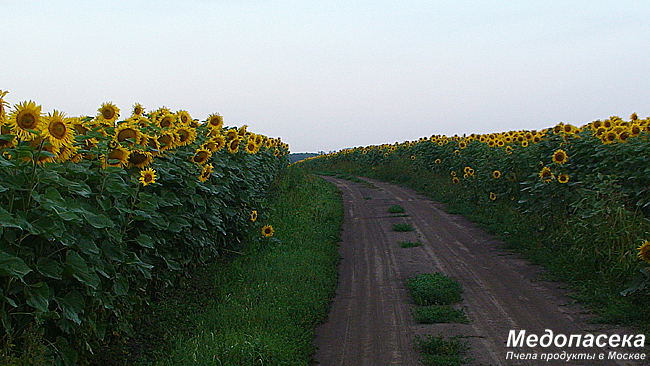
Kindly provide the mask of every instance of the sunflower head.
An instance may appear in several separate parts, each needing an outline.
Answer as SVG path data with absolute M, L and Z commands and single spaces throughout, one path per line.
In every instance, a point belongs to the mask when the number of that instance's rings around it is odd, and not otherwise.
M 650 241 L 646 240 L 644 240 L 644 242 L 637 248 L 638 252 L 638 257 L 643 261 L 647 263 L 650 263 Z
M 543 167 L 539 174 L 539 178 L 544 182 L 546 183 L 551 181 L 556 178 L 549 167 Z
M 497 195 L 493 192 L 490 192 L 489 197 L 490 200 L 495 201 L 497 199 Z
M 197 136 L 196 131 L 194 128 L 187 126 L 181 126 L 175 129 L 175 133 L 177 137 L 177 146 L 185 146 L 190 144 L 195 141 Z
M 98 110 L 98 114 L 96 118 L 100 123 L 101 125 L 108 126 L 114 126 L 115 122 L 119 117 L 119 113 L 120 111 L 118 107 L 111 102 L 107 103 L 103 103 L 101 107 Z
M 258 147 L 255 143 L 255 141 L 249 138 L 246 144 L 246 145 L 245 149 L 247 153 L 252 154 L 254 154 L 258 152 Z
M 106 157 L 105 165 L 113 167 L 122 167 L 127 165 L 128 159 L 130 153 L 128 149 L 119 146 L 114 149 L 110 151 Z
M 135 103 L 132 108 L 132 116 L 135 117 L 139 117 L 143 116 L 145 108 L 139 103 Z
M 501 177 L 501 172 L 498 170 L 494 170 L 492 174 L 493 178 L 497 179 Z
M 143 186 L 146 186 L 150 184 L 155 183 L 157 178 L 156 172 L 157 171 L 151 168 L 146 168 L 148 169 L 141 170 L 139 179 L 138 179 Z
M 456 176 L 455 175 L 452 179 L 452 183 L 454 184 L 458 184 L 460 181 L 460 179 Z
M 199 181 L 204 182 L 210 177 L 213 170 L 213 165 L 211 164 L 205 164 L 205 165 L 201 173 L 198 178 Z
M 568 157 L 565 151 L 561 149 L 559 149 L 555 151 L 552 158 L 553 162 L 559 164 L 563 164 L 567 161 Z
M 565 184 L 569 182 L 569 178 L 570 179 L 568 174 L 563 173 L 559 175 L 558 176 L 557 178 L 559 183 L 561 183 Z
M 60 148 L 62 146 L 72 146 L 74 137 L 73 128 L 68 119 L 66 119 L 64 114 L 54 110 L 53 113 L 48 114 L 45 118 L 46 127 L 43 132 L 43 136 L 49 138 L 50 143 Z
M 258 214 L 256 210 L 253 210 L 252 212 L 251 210 L 250 219 L 253 223 L 254 222 L 257 220 L 258 216 Z
M 239 149 L 240 141 L 242 141 L 238 138 L 234 138 L 236 139 L 230 140 L 227 144 L 229 153 L 237 153 Z
M 166 132 L 157 137 L 157 141 L 160 148 L 159 151 L 164 151 L 172 149 L 176 147 L 176 137 L 174 133 L 170 132 Z
M 133 147 L 135 143 L 140 143 L 142 136 L 142 134 L 138 128 L 128 122 L 124 122 L 119 125 L 115 132 L 115 140 L 120 143 L 126 143 L 130 146 Z
M 201 148 L 196 150 L 195 154 L 192 159 L 192 162 L 196 163 L 201 165 L 206 163 L 212 155 L 211 151 L 206 149 Z
M 45 128 L 45 121 L 41 114 L 41 106 L 37 106 L 33 101 L 26 102 L 15 105 L 14 110 L 11 114 L 9 120 L 9 125 L 12 132 L 19 140 L 30 141 L 37 137 L 37 134 Z
M 5 95 L 9 92 L 0 90 L 0 125 L 4 123 L 6 120 L 6 109 L 9 105 L 8 104 L 4 99 Z
M 262 235 L 265 237 L 270 237 L 274 235 L 274 230 L 272 226 L 271 225 L 267 225 L 262 228 Z
M 129 155 L 127 161 L 127 167 L 134 167 L 143 168 L 151 164 L 153 157 L 152 153 L 137 149 L 139 150 L 132 150 Z
M 193 120 L 190 115 L 189 112 L 182 110 L 181 110 L 176 113 L 178 121 L 183 125 L 187 126 L 191 125 L 190 124 Z
M 218 131 L 222 129 L 223 125 L 223 117 L 218 114 L 214 113 L 209 116 L 208 117 L 205 124 L 211 129 L 213 130 L 217 130 Z

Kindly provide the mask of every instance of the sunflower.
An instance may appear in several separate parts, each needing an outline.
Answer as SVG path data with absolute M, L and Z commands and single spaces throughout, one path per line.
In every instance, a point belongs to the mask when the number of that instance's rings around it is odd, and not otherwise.
M 563 164 L 567 161 L 568 157 L 565 151 L 561 149 L 559 149 L 555 151 L 552 158 L 553 162 L 559 164 Z
M 254 211 L 251 211 L 250 218 L 251 221 L 254 222 L 257 220 L 258 216 L 258 212 L 256 210 L 252 210 Z
M 182 125 L 189 126 L 192 121 L 193 121 L 191 117 L 187 111 L 181 110 L 176 113 L 176 115 L 178 120 Z
M 171 113 L 169 113 L 162 115 L 162 116 L 157 122 L 158 126 L 163 129 L 166 128 L 168 129 L 173 127 L 176 121 L 177 116 L 176 115 Z
M 58 156 L 55 160 L 60 163 L 70 160 L 72 160 L 75 156 L 80 155 L 78 152 L 79 148 L 75 146 L 62 145 L 60 149 Z
M 650 263 L 650 241 L 646 240 L 644 240 L 644 242 L 637 248 L 638 252 L 638 257 L 645 262 Z
M 497 179 L 501 177 L 501 172 L 498 170 L 494 170 L 492 174 L 493 178 Z
M 228 142 L 227 147 L 228 145 L 228 151 L 231 153 L 237 153 L 239 149 L 240 141 L 240 139 L 236 138 Z
M 521 142 L 521 146 L 525 148 L 529 146 L 529 144 L 528 140 L 524 140 Z
M 539 178 L 544 182 L 549 182 L 555 178 L 555 177 L 550 168 L 548 167 L 543 167 L 539 174 Z
M 119 118 L 119 114 L 120 110 L 116 105 L 111 102 L 103 103 L 101 107 L 98 110 L 98 114 L 96 118 L 101 125 L 108 126 L 114 126 L 115 121 Z
M 252 154 L 256 154 L 259 150 L 258 146 L 255 143 L 255 141 L 249 138 L 246 145 L 245 149 L 247 153 Z
M 115 132 L 115 140 L 119 142 L 119 143 L 126 142 L 129 146 L 133 147 L 134 143 L 140 143 L 142 138 L 142 134 L 139 129 L 127 122 L 124 122 L 119 125 Z
M 66 120 L 64 114 L 54 110 L 53 113 L 48 114 L 44 119 L 46 123 L 46 127 L 43 131 L 43 137 L 49 138 L 50 143 L 60 148 L 62 146 L 72 146 L 73 140 L 74 138 L 73 129 L 68 120 Z
M 204 182 L 210 177 L 213 170 L 213 165 L 211 164 L 206 164 L 203 169 L 201 173 L 198 178 L 199 181 Z
M 262 235 L 265 237 L 270 237 L 274 235 L 274 230 L 272 226 L 271 225 L 267 225 L 262 228 Z
M 196 163 L 201 165 L 206 163 L 212 155 L 210 151 L 206 149 L 201 148 L 196 150 L 195 154 L 192 159 L 192 162 Z
M 30 146 L 38 152 L 35 153 L 36 163 L 43 164 L 51 162 L 55 162 L 59 155 L 60 149 L 56 146 L 52 144 L 48 138 L 40 137 L 40 136 L 30 141 Z M 32 161 L 32 158 L 27 158 L 26 161 Z
M 45 122 L 41 114 L 41 106 L 37 106 L 34 101 L 25 102 L 24 102 L 14 106 L 14 111 L 10 114 L 9 125 L 14 135 L 20 140 L 29 141 L 36 138 L 36 134 L 29 131 L 42 131 L 45 126 Z
M 507 147 L 506 145 L 505 152 L 506 154 L 511 155 L 513 153 L 513 149 L 512 146 L 508 145 Z
M 458 145 L 459 148 L 462 149 L 466 148 L 467 147 L 467 143 L 464 141 L 460 141 Z
M 222 129 L 223 125 L 223 118 L 221 115 L 212 113 L 214 114 L 209 115 L 205 123 L 210 129 L 218 131 Z
M 603 144 L 611 144 L 615 142 L 617 140 L 618 136 L 616 132 L 612 131 L 608 131 L 602 135 L 600 137 Z
M 439 159 L 437 159 L 433 162 L 436 164 L 440 164 L 442 162 L 441 159 L 437 158 Z
M 143 133 L 141 140 L 141 145 L 145 147 L 149 151 L 155 156 L 159 155 L 161 151 L 159 140 L 154 137 L 144 134 Z
M 228 141 L 231 141 L 238 138 L 239 137 L 236 129 L 231 129 L 227 130 L 225 135 Z
M 619 132 L 617 136 L 617 139 L 622 142 L 626 142 L 627 140 L 630 136 L 630 131 L 626 130 L 623 130 Z
M 281 156 L 281 151 L 277 148 L 275 148 L 273 154 L 276 157 Z M 385 154 L 384 155 L 384 156 L 388 156 L 388 153 L 387 153 Z
M 6 112 L 5 108 L 9 106 L 9 104 L 5 101 L 4 100 L 5 95 L 9 92 L 0 90 L 0 125 L 2 125 L 6 120 Z
M 113 167 L 122 167 L 127 165 L 128 159 L 130 153 L 128 149 L 119 146 L 111 151 L 107 154 L 105 165 Z
M 490 200 L 495 201 L 497 199 L 497 195 L 493 192 L 490 192 L 489 197 Z
M 456 176 L 455 175 L 452 179 L 452 183 L 454 184 L 458 184 L 460 181 L 458 177 Z
M 143 186 L 147 186 L 149 184 L 155 183 L 157 178 L 156 172 L 157 171 L 151 168 L 146 168 L 148 169 L 141 170 L 139 179 L 138 179 Z
M 568 183 L 569 179 L 570 179 L 568 174 L 565 174 L 563 173 L 559 175 L 558 178 L 557 177 L 559 183 L 564 183 L 562 184 Z
M 175 148 L 176 146 L 176 137 L 174 133 L 170 132 L 165 132 L 156 138 L 159 148 L 160 151 L 163 151 Z
M 213 153 L 218 151 L 224 148 L 226 144 L 225 136 L 219 135 L 212 138 L 203 144 L 201 147 L 206 149 L 212 152 Z
M 143 168 L 151 163 L 153 159 L 152 153 L 143 151 L 144 150 L 132 150 L 129 155 L 127 161 L 127 167 L 132 167 L 134 166 L 139 168 Z
M 181 126 L 175 129 L 175 133 L 177 136 L 177 146 L 184 146 L 188 145 L 192 143 L 196 140 L 197 135 L 195 129 L 188 126 Z
M 135 103 L 132 108 L 132 117 L 141 117 L 144 113 L 144 107 L 139 103 Z

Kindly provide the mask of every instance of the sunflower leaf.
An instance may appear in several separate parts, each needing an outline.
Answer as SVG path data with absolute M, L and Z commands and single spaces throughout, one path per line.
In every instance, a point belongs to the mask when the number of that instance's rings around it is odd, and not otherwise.
M 20 258 L 7 253 L 3 251 L 0 251 L 0 275 L 9 276 L 18 278 L 22 281 L 23 277 L 33 270 Z
M 76 252 L 71 249 L 68 253 L 66 263 L 69 267 L 71 271 L 73 277 L 85 284 L 95 289 L 100 285 L 100 280 L 98 276 L 94 270 L 88 267 L 86 261 Z
M 91 212 L 86 211 L 83 215 L 84 219 L 93 227 L 98 229 L 107 228 L 111 228 L 115 226 L 108 216 L 101 214 L 95 214 Z
M 28 305 L 42 312 L 47 312 L 49 304 L 50 299 L 50 295 L 49 286 L 44 282 L 40 282 L 35 285 L 31 285 L 26 287 L 25 292 L 26 297 L 26 301 Z

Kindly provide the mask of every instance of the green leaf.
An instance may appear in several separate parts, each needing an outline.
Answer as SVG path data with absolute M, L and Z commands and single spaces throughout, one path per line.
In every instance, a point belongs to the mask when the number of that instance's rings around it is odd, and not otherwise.
M 99 249 L 92 240 L 91 240 L 87 238 L 83 237 L 78 240 L 77 245 L 77 246 L 82 252 L 86 254 L 93 255 L 99 254 L 100 250 Z
M 23 229 L 22 228 L 18 221 L 14 218 L 12 214 L 5 210 L 4 208 L 0 207 L 0 226 L 6 228 L 10 227 L 19 228 Z
M 78 315 L 83 314 L 85 302 L 83 297 L 78 291 L 74 290 L 67 294 L 62 298 L 56 298 L 57 303 L 58 303 L 62 310 L 62 314 L 64 318 L 71 320 L 78 324 L 81 324 L 81 319 Z
M 92 226 L 98 229 L 107 228 L 111 228 L 115 226 L 108 216 L 101 214 L 96 214 L 86 211 L 83 215 L 84 219 Z
M 128 294 L 129 287 L 129 283 L 126 277 L 122 275 L 118 275 L 115 281 L 114 282 L 113 289 L 116 295 L 119 296 L 123 296 Z
M 60 280 L 62 279 L 62 274 L 63 270 L 60 264 L 56 261 L 52 259 L 44 257 L 42 257 L 37 260 L 36 268 L 38 272 L 47 277 Z
M 155 243 L 153 239 L 149 236 L 144 234 L 141 234 L 136 240 L 138 244 L 142 246 L 143 247 L 151 249 L 155 249 Z
M 69 250 L 67 256 L 67 260 L 66 262 L 70 269 L 74 278 L 75 278 L 84 284 L 91 287 L 95 290 L 100 284 L 100 278 L 93 269 L 89 268 L 85 260 L 76 252 L 72 250 Z
M 47 312 L 49 307 L 50 293 L 48 285 L 44 282 L 40 282 L 36 284 L 28 286 L 25 289 L 26 301 L 28 305 L 42 312 Z
M 14 256 L 0 250 L 0 275 L 15 277 L 19 278 L 22 282 L 23 277 L 32 271 L 22 259 L 18 257 Z
M 13 307 L 17 307 L 17 305 L 14 300 L 5 296 L 1 294 L 0 295 L 0 301 L 6 302 L 7 303 L 11 306 Z

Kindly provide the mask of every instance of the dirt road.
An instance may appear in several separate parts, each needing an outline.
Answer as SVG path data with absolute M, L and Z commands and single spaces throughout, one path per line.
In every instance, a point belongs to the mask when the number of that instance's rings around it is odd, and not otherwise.
M 472 365 L 639 365 L 648 363 L 608 359 L 610 352 L 648 354 L 648 349 L 600 347 L 581 348 L 571 347 L 506 347 L 509 332 L 544 335 L 547 328 L 555 335 L 620 334 L 637 335 L 619 327 L 588 323 L 589 314 L 570 300 L 558 284 L 542 280 L 543 270 L 500 248 L 501 243 L 461 217 L 445 213 L 442 206 L 410 189 L 372 180 L 363 184 L 327 177 L 342 191 L 345 209 L 344 228 L 340 251 L 339 286 L 327 321 L 317 329 L 315 362 L 319 365 L 355 366 L 368 365 L 421 365 L 419 352 L 414 348 L 414 337 L 427 335 L 463 335 L 468 337 Z M 411 314 L 412 305 L 405 285 L 408 278 L 419 274 L 441 272 L 459 281 L 464 289 L 462 304 L 471 324 L 417 324 Z M 562 356 L 562 352 L 583 357 L 596 356 L 596 360 L 548 361 L 540 359 L 544 353 Z M 391 227 L 397 223 L 408 223 L 416 230 L 408 232 L 394 232 Z M 423 246 L 402 249 L 397 242 L 420 240 Z M 396 204 L 401 205 L 407 213 L 401 216 L 389 213 L 388 208 Z M 598 362 L 598 354 L 604 354 L 605 360 Z M 519 359 L 523 354 L 535 359 Z

